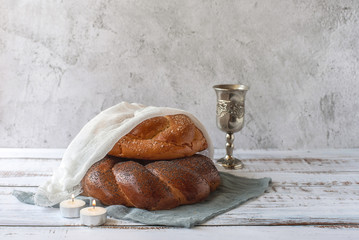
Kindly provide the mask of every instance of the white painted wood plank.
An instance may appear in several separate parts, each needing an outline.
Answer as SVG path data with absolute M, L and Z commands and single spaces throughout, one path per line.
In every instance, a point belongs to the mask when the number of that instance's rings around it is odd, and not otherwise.
M 158 228 L 118 228 L 98 227 L 94 228 L 82 227 L 58 227 L 54 228 L 50 227 L 0 227 L 0 238 L 3 240 L 9 239 L 14 240 L 21 240 L 25 239 L 29 240 L 40 239 L 67 240 L 72 239 L 76 240 L 81 239 L 93 240 L 98 239 L 129 239 L 133 240 L 140 239 L 167 240 L 200 239 L 254 239 L 259 240 L 264 239 L 289 240 L 301 240 L 305 239 L 320 240 L 353 240 L 358 238 L 359 230 L 357 227 L 337 227 L 333 228 L 305 226 L 273 226 L 269 227 L 263 226 L 245 227 L 198 227 L 191 229 L 165 228 L 164 229 Z
M 56 158 L 61 159 L 65 150 L 66 149 L 59 149 L 29 148 L 0 148 L 0 158 L 43 158 L 47 159 L 52 158 Z
M 273 186 L 320 186 L 324 185 L 343 186 L 357 184 L 359 184 L 359 174 L 356 172 L 323 173 L 302 173 L 288 172 L 282 171 L 284 172 L 239 172 L 235 174 L 243 177 L 254 178 L 271 177 L 273 181 Z M 51 177 L 51 174 L 37 173 L 25 173 L 17 173 L 14 175 L 7 173 L 0 176 L 0 186 L 39 186 Z
M 245 168 L 242 170 L 230 170 L 230 172 L 238 173 L 239 172 L 260 172 L 264 171 L 268 172 L 275 171 L 308 172 L 338 172 L 343 171 L 350 172 L 359 171 L 359 157 L 356 159 L 339 159 L 341 158 L 333 159 L 307 158 L 286 158 L 280 159 L 276 158 L 264 159 L 244 159 Z M 25 171 L 29 172 L 34 171 L 43 172 L 49 174 L 60 165 L 61 159 L 55 159 L 31 158 L 26 159 L 22 158 L 0 158 L 0 171 Z
M 334 186 L 359 185 L 359 173 L 334 173 L 330 174 L 326 173 L 302 173 L 280 172 L 270 172 L 248 173 L 244 172 L 237 175 L 244 177 L 253 178 L 272 177 L 274 187 L 275 186 L 285 186 L 289 187 L 302 186 Z M 43 183 L 51 177 L 51 175 L 40 175 L 32 176 L 31 174 L 27 174 L 24 176 L 0 176 L 0 186 L 38 186 Z
M 204 225 L 269 225 L 302 224 L 359 224 L 359 188 L 353 185 L 344 187 L 339 186 L 335 187 L 329 186 L 307 187 L 275 187 L 269 190 L 269 192 L 254 200 L 248 202 L 233 210 L 219 216 L 205 223 Z M 23 204 L 17 201 L 11 194 L 13 188 L 9 187 L 2 187 L 0 190 L 0 204 L 2 207 L 0 210 L 0 225 L 51 225 L 55 226 L 72 225 L 78 225 L 80 222 L 72 219 L 65 219 L 60 216 L 58 209 L 52 209 Z M 110 225 L 135 224 L 130 222 L 113 220 L 107 224 Z M 32 191 L 36 188 L 17 188 L 15 189 Z
M 244 170 L 226 170 L 233 174 L 241 176 L 254 178 L 267 177 L 271 177 L 275 186 L 316 186 L 327 185 L 342 186 L 354 184 L 359 184 L 359 160 L 355 159 L 304 159 L 247 159 L 243 161 L 246 166 Z M 53 170 L 57 168 L 60 163 L 59 159 L 6 159 L 0 159 L 0 186 L 38 186 L 51 177 Z M 221 167 L 217 167 L 222 171 L 227 171 Z
M 31 158 L 26 159 L 22 158 L 3 158 L 1 159 L 0 160 L 0 171 L 3 172 L 7 171 L 10 172 L 25 172 L 29 173 L 33 172 L 37 172 L 45 174 L 51 174 L 53 171 L 55 169 L 60 165 L 61 161 L 60 159 L 53 159 Z
M 285 151 L 273 150 L 247 150 L 235 149 L 234 154 L 240 158 L 246 158 L 244 159 L 253 158 L 294 158 L 299 157 L 303 158 L 307 157 L 316 158 L 359 158 L 359 149 L 326 149 L 304 150 L 289 150 Z M 0 158 L 56 158 L 61 159 L 66 149 L 55 149 L 33 148 L 0 148 Z M 215 149 L 215 158 L 222 157 L 225 153 L 225 149 Z
M 302 173 L 280 172 L 270 172 L 248 173 L 245 172 L 237 174 L 243 177 L 254 178 L 271 177 L 273 182 L 273 186 L 285 186 L 289 187 L 302 186 L 336 186 L 359 185 L 359 173 L 334 173 L 330 174 L 326 173 Z M 51 175 L 34 175 L 30 174 L 21 175 L 17 176 L 0 176 L 0 186 L 38 186 L 43 183 L 51 177 Z

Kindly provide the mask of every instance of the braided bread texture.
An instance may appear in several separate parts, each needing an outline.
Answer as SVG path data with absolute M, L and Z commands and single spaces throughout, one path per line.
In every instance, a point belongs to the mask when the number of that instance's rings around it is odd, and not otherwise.
M 197 203 L 203 200 L 220 185 L 220 176 L 211 159 L 201 155 L 197 154 L 192 156 L 173 160 L 157 161 L 130 160 L 111 156 L 107 156 L 100 161 L 94 164 L 88 171 L 82 181 L 83 195 L 96 198 L 106 205 L 122 205 L 150 210 L 158 210 L 171 209 L 180 205 Z
M 174 115 L 169 115 L 147 119 L 139 124 L 126 135 L 121 138 L 114 146 L 108 154 L 114 156 L 125 158 L 149 160 L 156 160 L 173 159 L 190 156 L 207 148 L 207 142 L 202 133 L 194 124 L 189 117 L 183 114 L 178 114 Z

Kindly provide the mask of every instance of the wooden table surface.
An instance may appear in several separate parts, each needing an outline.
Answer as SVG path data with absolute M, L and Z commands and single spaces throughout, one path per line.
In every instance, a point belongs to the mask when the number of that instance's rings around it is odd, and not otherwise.
M 241 170 L 229 171 L 236 175 L 254 178 L 271 177 L 274 182 L 266 194 L 248 202 L 235 209 L 216 217 L 201 225 L 191 229 L 186 229 L 157 226 L 147 226 L 137 223 L 109 218 L 105 226 L 91 228 L 80 225 L 79 219 L 66 219 L 61 217 L 58 209 L 44 208 L 20 203 L 10 193 L 15 189 L 27 191 L 35 191 L 37 187 L 50 177 L 53 170 L 59 165 L 64 149 L 0 149 L 0 239 L 115 239 L 220 239 L 248 238 L 256 239 L 359 239 L 359 149 L 308 151 L 237 151 L 236 155 L 244 158 L 245 169 Z M 223 155 L 224 150 L 216 150 L 216 157 Z M 225 171 L 220 166 L 218 170 Z

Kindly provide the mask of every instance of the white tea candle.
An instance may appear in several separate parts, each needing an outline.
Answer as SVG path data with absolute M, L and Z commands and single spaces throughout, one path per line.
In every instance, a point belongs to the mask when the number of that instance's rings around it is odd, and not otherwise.
M 72 198 L 68 200 L 65 200 L 60 203 L 60 211 L 62 216 L 66 218 L 76 218 L 80 217 L 80 210 L 84 207 L 86 203 L 82 200 L 78 199 L 75 199 L 74 195 L 72 193 Z
M 105 208 L 101 207 L 96 207 L 96 202 L 94 199 L 92 202 L 92 207 L 83 208 L 80 212 L 80 217 L 82 224 L 86 225 L 87 226 L 97 226 L 101 225 L 105 223 L 107 219 L 107 211 Z

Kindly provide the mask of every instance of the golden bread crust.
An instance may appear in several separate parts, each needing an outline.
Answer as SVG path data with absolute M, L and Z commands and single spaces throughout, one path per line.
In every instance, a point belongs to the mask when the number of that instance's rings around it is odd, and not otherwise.
M 174 159 L 189 156 L 206 149 L 208 146 L 206 140 L 201 132 L 194 124 L 188 116 L 181 114 L 169 115 L 161 117 L 155 117 L 144 121 L 138 125 L 129 133 L 120 139 L 114 146 L 108 154 L 112 156 L 135 159 L 154 160 Z
M 108 156 L 96 163 L 90 168 L 81 182 L 84 195 L 96 198 L 106 205 L 124 205 L 130 207 L 134 207 L 151 210 L 156 210 L 171 209 L 183 204 L 192 204 L 203 200 L 220 185 L 220 176 L 211 159 L 201 155 L 197 154 L 190 157 L 172 160 L 151 162 L 147 161 L 123 159 L 115 157 Z

